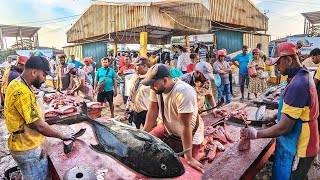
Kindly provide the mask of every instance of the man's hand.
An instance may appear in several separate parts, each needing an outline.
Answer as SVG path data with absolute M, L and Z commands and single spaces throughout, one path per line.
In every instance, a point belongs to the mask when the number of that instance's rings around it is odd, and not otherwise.
M 191 160 L 187 160 L 188 165 L 189 165 L 195 169 L 201 172 L 202 173 L 204 173 L 204 166 L 199 162 L 195 159 L 193 158 L 189 159 Z
M 114 91 L 113 94 L 114 97 L 118 96 L 117 95 L 117 91 Z
M 241 138 L 242 139 L 256 139 L 257 137 L 257 130 L 254 128 L 250 127 L 248 128 L 242 128 L 240 132 Z
M 222 116 L 223 112 L 223 111 L 219 109 L 213 109 L 213 112 L 212 110 L 214 117 L 216 117 L 221 114 Z
M 70 134 L 66 135 L 63 135 L 60 139 L 64 141 L 68 141 L 69 140 L 74 141 L 76 137 L 75 136 L 74 134 Z

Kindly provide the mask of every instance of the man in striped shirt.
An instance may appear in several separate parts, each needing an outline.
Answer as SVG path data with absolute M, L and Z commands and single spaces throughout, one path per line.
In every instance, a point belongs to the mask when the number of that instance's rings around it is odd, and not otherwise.
M 200 59 L 200 61 L 206 61 L 206 57 L 208 52 L 207 53 L 207 49 L 206 49 L 204 44 L 201 44 L 199 51 Z
M 318 99 L 315 83 L 307 70 L 303 68 L 296 53 L 296 48 L 294 44 L 287 42 L 283 42 L 273 49 L 273 58 L 269 64 L 271 65 L 276 64 L 277 69 L 281 72 L 282 75 L 288 75 L 288 84 L 282 92 L 281 98 L 279 103 L 278 122 L 277 124 L 269 128 L 261 130 L 257 130 L 251 127 L 249 128 L 243 128 L 241 131 L 241 138 L 247 139 L 266 138 L 272 138 L 276 137 L 276 147 L 274 159 L 274 163 L 272 173 L 272 179 L 306 179 L 308 172 L 319 149 L 319 142 L 318 123 L 317 119 L 319 114 Z M 270 121 L 275 119 L 277 117 L 276 113 L 273 117 L 269 116 L 264 118 L 265 121 Z

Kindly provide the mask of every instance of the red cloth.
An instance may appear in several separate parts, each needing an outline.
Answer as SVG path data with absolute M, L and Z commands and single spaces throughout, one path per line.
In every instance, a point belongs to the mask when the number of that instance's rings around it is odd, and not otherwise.
M 119 66 L 120 68 L 124 66 L 125 65 L 124 62 L 124 56 L 121 56 L 119 59 Z
M 121 67 L 119 71 L 117 72 L 120 74 L 121 74 L 125 71 L 131 69 L 135 69 L 135 66 L 134 65 L 130 65 L 130 67 L 125 66 Z
M 202 145 L 193 145 L 192 150 L 192 157 L 196 159 L 197 160 L 199 160 L 202 156 L 203 158 L 204 150 L 204 146 Z M 164 136 L 165 132 L 165 129 L 163 124 L 156 126 L 152 131 L 149 132 L 149 133 L 157 137 L 162 140 L 166 137 Z
M 194 69 L 194 64 L 190 63 L 192 64 L 187 65 L 187 73 L 192 72 Z

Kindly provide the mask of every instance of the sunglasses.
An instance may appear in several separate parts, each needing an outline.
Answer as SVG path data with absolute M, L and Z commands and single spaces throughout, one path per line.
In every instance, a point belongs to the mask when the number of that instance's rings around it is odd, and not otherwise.
M 17 65 L 20 66 L 25 66 L 25 64 L 18 63 Z

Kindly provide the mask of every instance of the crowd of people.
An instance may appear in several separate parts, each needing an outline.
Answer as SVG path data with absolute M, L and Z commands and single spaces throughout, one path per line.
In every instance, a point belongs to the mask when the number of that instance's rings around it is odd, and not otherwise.
M 204 140 L 204 123 L 199 112 L 211 108 L 213 115 L 222 112 L 217 108 L 217 103 L 221 102 L 223 95 L 226 99 L 226 103 L 230 103 L 232 94 L 232 66 L 239 67 L 239 82 L 242 102 L 244 98 L 244 87 L 248 87 L 248 100 L 251 92 L 256 97 L 260 94 L 265 92 L 267 86 L 266 77 L 266 55 L 261 49 L 261 43 L 249 53 L 249 46 L 243 46 L 241 53 L 232 58 L 227 55 L 227 51 L 223 49 L 216 51 L 214 60 L 210 59 L 208 48 L 203 44 L 196 48 L 178 47 L 177 51 L 163 58 L 154 53 L 147 57 L 143 57 L 136 54 L 125 54 L 114 57 L 110 56 L 101 59 L 101 67 L 96 70 L 96 64 L 91 57 L 84 58 L 82 62 L 77 61 L 72 54 L 68 63 L 65 55 L 60 55 L 56 66 L 54 57 L 49 61 L 42 57 L 36 56 L 29 57 L 20 56 L 16 64 L 7 68 L 4 77 L 2 93 L 4 101 L 4 111 L 6 122 L 10 135 L 8 142 L 11 154 L 20 167 L 23 177 L 34 179 L 44 179 L 47 174 L 48 160 L 44 157 L 42 145 L 45 136 L 59 138 L 63 140 L 72 140 L 76 137 L 72 134 L 64 135 L 54 130 L 46 123 L 37 103 L 37 98 L 32 92 L 32 87 L 39 88 L 48 75 L 56 74 L 58 81 L 58 89 L 72 95 L 77 95 L 90 100 L 100 102 L 103 107 L 107 101 L 110 108 L 111 117 L 114 117 L 114 97 L 121 93 L 125 107 L 125 112 L 130 124 L 160 138 L 177 152 L 184 152 L 184 158 L 190 166 L 204 173 L 204 167 L 199 161 L 204 150 L 202 144 Z M 282 137 L 277 140 L 277 147 L 275 155 L 274 177 L 286 179 L 302 179 L 306 176 L 311 164 L 319 149 L 318 117 L 319 113 L 317 90 L 319 93 L 320 69 L 312 81 L 308 71 L 301 66 L 296 45 L 289 43 L 282 43 L 275 48 L 271 61 L 267 61 L 267 65 L 275 65 L 281 74 L 289 77 L 288 84 L 283 91 L 283 100 L 280 104 L 279 114 L 265 116 L 264 121 L 273 122 L 277 117 L 279 122 L 267 129 L 259 130 L 250 127 L 241 130 L 241 137 L 248 139 Z M 320 50 L 316 49 L 309 53 L 315 63 L 320 63 Z M 214 90 L 218 90 L 218 99 L 214 99 Z M 119 89 L 119 82 L 123 82 L 123 87 Z M 292 149 L 285 149 L 288 145 Z

